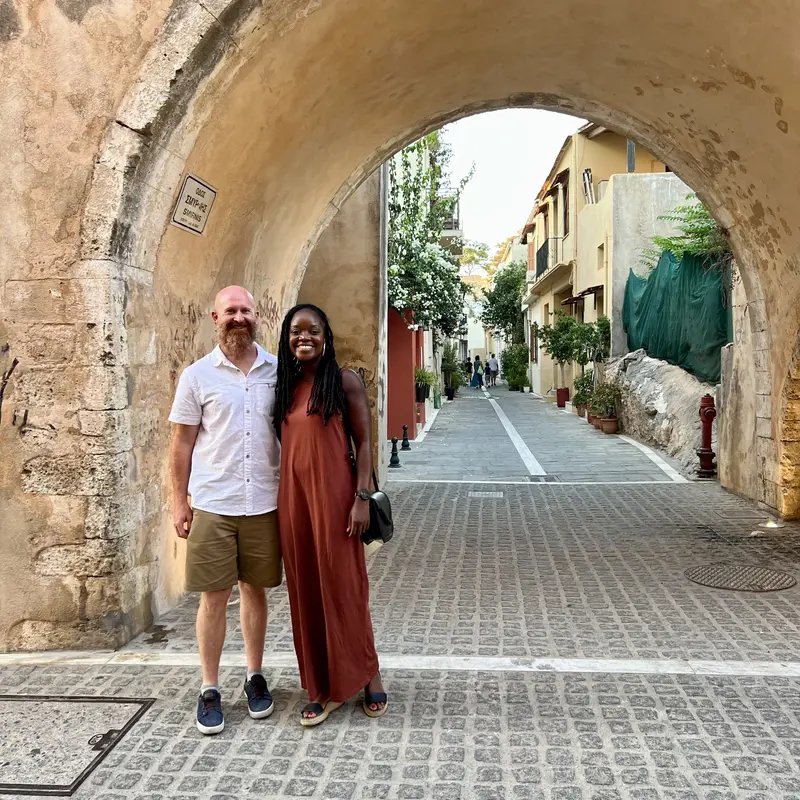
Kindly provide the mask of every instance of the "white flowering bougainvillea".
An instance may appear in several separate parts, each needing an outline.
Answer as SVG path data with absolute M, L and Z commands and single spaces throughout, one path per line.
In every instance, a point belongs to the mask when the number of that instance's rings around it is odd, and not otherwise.
M 442 234 L 453 215 L 459 195 L 469 176 L 461 184 L 455 192 L 445 194 L 442 190 L 444 171 L 449 160 L 449 151 L 437 132 L 429 135 L 406 148 L 390 162 L 390 183 L 388 249 L 388 292 L 390 305 L 402 312 L 410 312 L 409 320 L 414 324 L 437 329 L 447 337 L 455 334 L 462 316 L 465 288 L 459 276 L 459 259 L 440 244 Z

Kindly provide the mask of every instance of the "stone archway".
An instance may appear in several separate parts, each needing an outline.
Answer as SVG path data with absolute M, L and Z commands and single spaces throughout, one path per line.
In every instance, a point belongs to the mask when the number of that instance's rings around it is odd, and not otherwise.
M 84 361 L 21 372 L 9 395 L 15 409 L 31 411 L 3 479 L 18 506 L 41 501 L 28 532 L 63 508 L 82 521 L 42 543 L 22 568 L 35 577 L 24 585 L 58 587 L 60 603 L 79 612 L 54 616 L 40 587 L 35 614 L 23 609 L 6 627 L 6 642 L 15 647 L 118 642 L 143 625 L 152 611 L 176 596 L 180 578 L 173 539 L 163 536 L 165 411 L 177 371 L 202 348 L 212 332 L 203 315 L 212 290 L 233 279 L 253 286 L 270 330 L 296 296 L 310 252 L 323 229 L 354 190 L 386 157 L 413 138 L 461 116 L 501 107 L 547 108 L 586 117 L 641 142 L 694 188 L 729 232 L 744 273 L 756 359 L 757 429 L 750 433 L 760 465 L 757 499 L 791 516 L 799 507 L 784 493 L 775 444 L 782 439 L 782 421 L 772 418 L 772 397 L 783 397 L 797 329 L 797 196 L 784 179 L 796 161 L 797 81 L 789 47 L 773 42 L 774 30 L 791 30 L 793 21 L 777 4 L 772 13 L 743 0 L 721 12 L 715 3 L 674 3 L 652 18 L 634 1 L 610 9 L 582 0 L 548 8 L 512 0 L 500 4 L 476 0 L 458 11 L 443 2 L 279 0 L 263 5 L 247 0 L 222 0 L 204 5 L 176 1 L 165 16 L 148 11 L 160 31 L 147 50 L 140 44 L 121 73 L 122 97 L 95 150 L 76 248 L 59 273 L 5 283 L 8 314 L 24 322 L 26 309 L 58 299 L 62 311 L 75 310 Z M 180 177 L 189 170 L 205 178 L 220 191 L 207 235 L 199 239 L 167 225 Z M 32 355 L 23 331 L 11 336 L 12 348 Z M 69 445 L 55 445 L 47 426 L 70 435 Z M 715 24 L 693 25 L 700 14 Z

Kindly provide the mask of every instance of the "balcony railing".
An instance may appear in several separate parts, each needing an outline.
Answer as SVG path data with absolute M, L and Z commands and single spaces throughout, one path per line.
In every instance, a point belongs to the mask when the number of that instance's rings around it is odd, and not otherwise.
M 536 253 L 536 262 L 535 277 L 537 281 L 540 278 L 552 267 L 559 263 L 562 259 L 562 239 L 558 237 L 552 237 L 544 241 L 544 242 L 538 249 Z
M 536 279 L 540 278 L 547 270 L 549 265 L 549 240 L 545 240 L 543 244 L 538 249 L 536 253 Z

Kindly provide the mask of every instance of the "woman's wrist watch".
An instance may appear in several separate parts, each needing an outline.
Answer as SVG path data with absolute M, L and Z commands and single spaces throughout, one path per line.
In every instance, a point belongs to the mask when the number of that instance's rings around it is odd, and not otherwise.
M 364 501 L 368 501 L 371 499 L 371 495 L 369 491 L 365 489 L 361 489 L 355 492 L 355 496 L 360 499 Z

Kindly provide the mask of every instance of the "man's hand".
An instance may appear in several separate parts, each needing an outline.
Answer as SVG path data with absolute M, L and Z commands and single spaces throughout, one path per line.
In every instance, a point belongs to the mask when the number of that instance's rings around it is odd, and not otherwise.
M 189 537 L 193 516 L 193 512 L 187 501 L 188 500 L 176 501 L 173 513 L 173 522 L 177 536 L 184 539 Z

